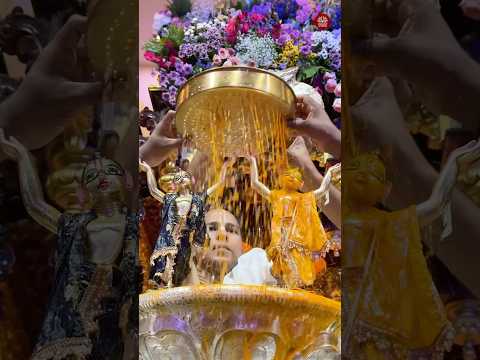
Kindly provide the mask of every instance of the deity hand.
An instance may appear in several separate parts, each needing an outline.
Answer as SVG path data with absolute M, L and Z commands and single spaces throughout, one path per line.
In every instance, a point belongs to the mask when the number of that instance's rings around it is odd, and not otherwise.
M 301 136 L 297 136 L 293 142 L 287 150 L 289 156 L 296 166 L 297 166 L 303 170 L 308 167 L 312 165 L 312 161 L 305 142 L 304 138 Z
M 0 147 L 2 150 L 11 160 L 18 161 L 23 158 L 28 157 L 28 150 L 17 140 L 11 135 L 10 140 L 6 139 L 3 129 L 0 129 Z
M 169 111 L 164 117 L 156 126 L 148 140 L 141 146 L 139 151 L 141 159 L 153 167 L 159 166 L 161 162 L 165 160 L 171 150 L 179 148 L 183 144 L 183 139 L 178 137 L 174 128 L 175 111 Z
M 430 198 L 417 206 L 417 215 L 422 226 L 428 225 L 442 214 L 447 205 L 450 201 L 451 195 L 457 179 L 459 168 L 458 161 L 461 157 L 466 156 L 474 161 L 480 160 L 480 142 L 475 140 L 465 145 L 454 150 L 450 155 L 436 182 Z M 446 230 L 442 236 L 444 238 L 450 235 L 451 227 L 451 216 L 447 213 L 444 218 L 446 221 L 444 225 Z
M 142 172 L 148 172 L 151 168 L 145 161 L 139 160 L 139 171 Z
M 476 162 L 480 159 L 480 140 L 474 140 L 467 143 L 467 144 L 456 149 L 451 153 L 444 168 L 450 168 L 455 174 L 455 179 L 457 176 L 459 164 L 463 166 L 467 166 Z

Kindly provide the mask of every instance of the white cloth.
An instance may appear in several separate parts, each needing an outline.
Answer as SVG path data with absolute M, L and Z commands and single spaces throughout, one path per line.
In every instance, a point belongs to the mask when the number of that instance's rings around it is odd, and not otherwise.
M 268 259 L 266 252 L 260 248 L 254 248 L 249 251 L 238 258 L 238 263 L 224 278 L 223 284 L 230 285 L 276 285 L 277 281 L 271 274 L 272 263 Z

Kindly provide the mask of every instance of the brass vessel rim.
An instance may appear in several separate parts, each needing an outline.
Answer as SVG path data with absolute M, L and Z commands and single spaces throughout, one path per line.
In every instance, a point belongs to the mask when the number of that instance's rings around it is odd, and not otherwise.
M 340 313 L 340 303 L 334 300 L 302 290 L 291 290 L 280 288 L 266 286 L 250 285 L 201 285 L 199 286 L 190 286 L 180 287 L 150 291 L 140 295 L 139 304 L 140 311 L 146 311 L 159 306 L 184 305 L 198 303 L 204 304 L 237 303 L 258 304 L 271 305 L 275 304 L 280 305 L 286 304 L 290 307 L 298 307 L 305 308 L 311 311 L 322 310 L 330 311 L 333 313 Z
M 294 91 L 290 85 L 283 79 L 278 75 L 266 70 L 257 68 L 245 66 L 230 66 L 226 67 L 217 67 L 206 70 L 194 75 L 178 89 L 176 101 L 177 101 L 177 110 L 179 105 L 178 98 L 182 93 L 185 87 L 189 85 L 193 81 L 200 77 L 202 77 L 214 72 L 235 71 L 241 71 L 257 73 L 265 74 L 276 78 L 282 82 L 289 90 L 293 96 L 295 100 L 296 98 Z M 254 89 L 246 86 L 230 86 L 233 88 L 243 88 Z M 149 89 L 158 89 L 158 87 L 149 87 Z M 228 88 L 228 86 L 224 86 L 221 88 Z M 257 89 L 255 90 L 262 91 L 261 89 Z

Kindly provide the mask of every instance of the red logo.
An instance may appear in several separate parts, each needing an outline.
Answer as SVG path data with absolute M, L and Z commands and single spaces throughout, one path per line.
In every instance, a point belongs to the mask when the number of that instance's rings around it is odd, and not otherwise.
M 328 14 L 324 13 L 319 13 L 313 20 L 313 24 L 320 30 L 326 30 L 330 28 L 331 26 L 331 20 Z

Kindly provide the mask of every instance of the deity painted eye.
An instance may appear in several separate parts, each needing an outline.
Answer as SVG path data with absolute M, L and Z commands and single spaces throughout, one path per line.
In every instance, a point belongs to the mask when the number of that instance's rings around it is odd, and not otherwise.
M 122 168 L 114 164 L 109 164 L 111 165 L 108 165 L 105 171 L 106 175 L 122 176 L 124 175 L 124 172 Z
M 96 169 L 90 169 L 86 171 L 85 176 L 85 181 L 86 183 L 90 183 L 91 182 L 97 178 L 99 173 L 98 172 Z

